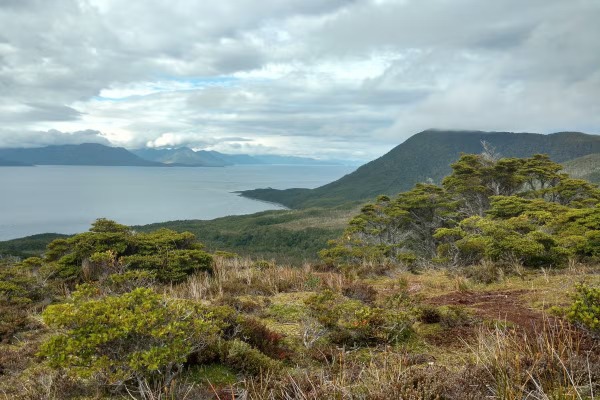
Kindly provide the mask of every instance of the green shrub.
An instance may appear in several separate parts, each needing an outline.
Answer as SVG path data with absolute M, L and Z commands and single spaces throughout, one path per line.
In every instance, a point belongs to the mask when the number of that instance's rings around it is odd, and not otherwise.
M 290 355 L 290 350 L 283 342 L 285 336 L 266 327 L 264 323 L 252 317 L 239 316 L 236 329 L 236 337 L 252 346 L 271 358 L 281 360 L 287 359 Z
M 467 326 L 472 325 L 475 321 L 473 314 L 468 309 L 463 306 L 451 305 L 447 306 L 439 307 L 440 317 L 440 325 L 445 328 L 450 328 L 462 326 Z
M 504 271 L 502 267 L 497 263 L 489 261 L 484 260 L 477 264 L 462 268 L 460 272 L 466 277 L 476 283 L 489 284 L 499 282 L 504 279 Z
M 600 334 L 600 287 L 591 287 L 584 284 L 578 284 L 576 287 L 576 291 L 573 297 L 573 302 L 566 313 L 569 320 L 578 324 L 596 335 Z
M 362 302 L 345 298 L 330 291 L 325 291 L 312 296 L 305 301 L 311 315 L 329 331 L 328 338 L 335 343 L 356 346 L 370 345 L 381 343 L 395 343 L 406 339 L 412 331 L 412 320 L 407 313 L 400 310 L 385 310 L 381 308 L 367 306 Z
M 197 242 L 195 236 L 188 232 L 179 233 L 168 229 L 161 229 L 147 233 L 136 233 L 127 227 L 105 219 L 99 219 L 92 226 L 89 232 L 81 233 L 65 239 L 57 239 L 48 245 L 44 261 L 54 265 L 58 278 L 76 283 L 101 279 L 125 268 L 155 271 L 157 279 L 163 282 L 179 282 L 198 270 L 212 271 L 212 256 L 201 250 L 203 246 Z
M 222 363 L 238 371 L 251 375 L 257 375 L 266 374 L 270 372 L 276 373 L 281 369 L 281 365 L 276 361 L 267 356 L 247 343 L 237 339 L 224 342 L 222 352 Z
M 154 271 L 144 270 L 132 270 L 121 273 L 109 275 L 104 283 L 109 290 L 114 293 L 125 293 L 141 287 L 150 287 L 156 282 L 156 274 Z
M 342 293 L 347 297 L 353 299 L 359 300 L 365 303 L 371 304 L 376 300 L 377 296 L 377 292 L 374 287 L 364 282 L 360 281 L 355 281 L 354 283 L 348 284 L 342 289 Z
M 182 369 L 183 364 L 189 355 L 201 349 L 216 338 L 224 324 L 217 317 L 218 313 L 192 302 L 180 300 L 168 300 L 148 289 L 140 288 L 126 294 L 95 299 L 88 298 L 91 286 L 87 286 L 68 303 L 48 306 L 43 313 L 43 319 L 51 327 L 60 330 L 42 345 L 40 354 L 47 358 L 51 366 L 58 368 L 66 368 L 69 373 L 84 378 L 96 377 L 108 384 L 147 381 L 161 381 L 166 386 Z

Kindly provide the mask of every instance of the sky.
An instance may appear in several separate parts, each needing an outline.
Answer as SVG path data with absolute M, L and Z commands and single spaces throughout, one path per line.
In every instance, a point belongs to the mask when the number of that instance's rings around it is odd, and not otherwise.
M 196 0 L 0 0 L 0 147 L 32 147 L 53 144 L 94 142 L 130 148 L 185 146 L 231 153 L 278 154 L 341 159 L 368 160 L 378 157 L 416 133 L 429 128 L 540 132 L 577 131 L 600 134 L 600 0 L 221 0 L 212 2 Z

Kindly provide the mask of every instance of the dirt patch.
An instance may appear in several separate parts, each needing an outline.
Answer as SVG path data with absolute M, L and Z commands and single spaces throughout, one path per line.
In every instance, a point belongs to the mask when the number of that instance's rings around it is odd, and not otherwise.
M 474 326 L 459 326 L 450 328 L 435 334 L 429 334 L 425 336 L 427 342 L 432 345 L 439 347 L 442 347 L 450 349 L 460 349 L 464 347 L 466 343 L 473 343 L 477 334 Z
M 475 311 L 477 315 L 485 319 L 490 319 L 504 321 L 511 323 L 529 332 L 533 332 L 543 326 L 544 322 L 544 315 L 540 312 L 525 306 L 520 296 L 529 292 L 528 290 L 513 290 L 511 291 L 465 292 L 454 292 L 432 298 L 426 300 L 426 303 L 437 306 L 448 305 L 459 305 L 471 308 Z

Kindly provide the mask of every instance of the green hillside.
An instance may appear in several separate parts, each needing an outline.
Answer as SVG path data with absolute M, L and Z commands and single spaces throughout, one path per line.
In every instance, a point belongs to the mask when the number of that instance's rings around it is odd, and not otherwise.
M 383 156 L 361 167 L 354 172 L 334 182 L 315 189 L 289 189 L 285 190 L 265 189 L 250 190 L 241 193 L 247 197 L 279 203 L 294 208 L 317 206 L 330 206 L 348 202 L 356 202 L 375 197 L 380 194 L 395 194 L 409 189 L 416 183 L 430 180 L 438 182 L 451 171 L 449 166 L 462 153 L 480 153 L 482 149 L 481 141 L 485 141 L 494 147 L 502 156 L 513 157 L 526 157 L 538 153 L 548 154 L 555 161 L 562 162 L 590 154 L 600 152 L 600 136 L 574 132 L 564 132 L 547 135 L 532 133 L 427 130 L 413 136 Z
M 574 177 L 587 180 L 594 183 L 600 184 L 600 153 L 595 153 L 564 162 L 562 163 L 565 168 L 564 171 Z

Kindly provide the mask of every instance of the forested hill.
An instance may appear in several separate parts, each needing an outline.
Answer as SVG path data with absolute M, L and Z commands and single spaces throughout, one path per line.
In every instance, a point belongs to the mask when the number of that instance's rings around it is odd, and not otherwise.
M 564 162 L 564 171 L 570 175 L 576 178 L 584 179 L 597 184 L 600 184 L 600 154 L 595 153 Z
M 546 135 L 530 133 L 425 130 L 413 136 L 383 156 L 362 166 L 355 171 L 334 182 L 315 189 L 289 189 L 285 190 L 263 189 L 244 191 L 242 195 L 252 198 L 279 203 L 294 208 L 336 205 L 352 201 L 360 201 L 374 197 L 380 194 L 393 194 L 410 189 L 416 183 L 431 180 L 438 182 L 450 172 L 450 164 L 456 160 L 461 153 L 480 153 L 482 149 L 481 141 L 486 141 L 495 148 L 503 157 L 527 157 L 537 153 L 547 153 L 555 162 L 562 162 L 594 153 L 600 152 L 600 136 L 592 135 L 576 132 L 563 132 Z
M 86 165 L 109 166 L 160 166 L 165 164 L 145 160 L 131 153 L 124 148 L 104 146 L 104 145 L 92 143 L 86 143 L 77 145 L 55 145 L 38 148 L 28 148 L 0 149 L 0 159 L 21 164 L 46 165 Z

